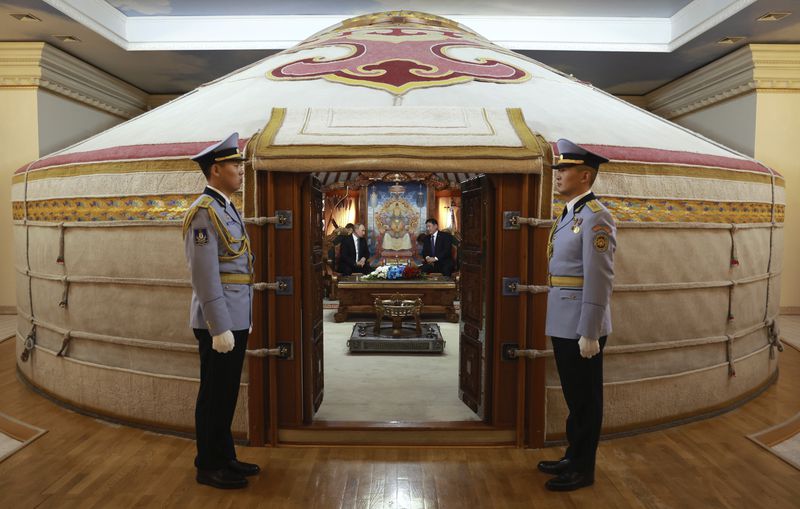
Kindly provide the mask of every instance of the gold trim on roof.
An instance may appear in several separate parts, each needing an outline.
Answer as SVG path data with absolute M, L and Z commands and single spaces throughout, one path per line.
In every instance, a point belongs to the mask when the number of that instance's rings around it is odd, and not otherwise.
M 144 172 L 199 172 L 199 166 L 188 158 L 178 159 L 140 160 L 73 164 L 40 169 L 29 172 L 28 182 L 45 179 L 106 174 L 122 174 Z M 769 174 L 751 171 L 665 164 L 631 163 L 615 161 L 603 164 L 601 174 L 619 173 L 646 176 L 674 176 L 770 184 L 772 179 Z M 516 114 L 515 109 L 511 109 L 509 116 L 515 129 L 526 147 L 536 143 L 535 136 L 520 119 Z M 259 143 L 268 140 L 270 144 L 284 119 L 285 109 L 275 109 L 283 112 L 272 116 L 263 135 L 267 140 L 259 139 L 254 147 L 259 152 Z M 25 180 L 25 173 L 12 176 L 12 184 L 23 184 Z M 779 176 L 775 176 L 775 186 L 785 187 L 785 180 Z M 315 171 L 326 171 L 325 165 L 317 165 Z M 346 161 L 339 161 L 337 167 L 347 168 Z M 506 168 L 506 173 L 513 172 L 510 168 Z
M 679 165 L 660 163 L 651 163 L 613 161 L 602 164 L 601 174 L 619 173 L 649 176 L 674 176 L 748 182 L 771 184 L 772 176 L 768 173 L 710 167 Z M 779 187 L 785 187 L 785 182 L 783 178 L 775 175 L 775 185 Z
M 91 163 L 82 163 L 59 166 L 30 171 L 28 175 L 28 182 L 43 179 L 104 174 L 119 174 L 145 172 L 163 172 L 176 171 L 191 172 L 200 171 L 198 165 L 187 158 L 177 159 L 143 160 Z M 11 183 L 25 183 L 25 173 L 14 175 Z
M 416 11 L 397 10 L 370 14 L 353 17 L 342 21 L 340 26 L 334 28 L 329 31 L 334 31 L 343 28 L 368 27 L 383 24 L 408 24 L 415 25 L 445 27 L 461 30 L 477 36 L 480 35 L 452 20 L 439 16 L 427 13 Z

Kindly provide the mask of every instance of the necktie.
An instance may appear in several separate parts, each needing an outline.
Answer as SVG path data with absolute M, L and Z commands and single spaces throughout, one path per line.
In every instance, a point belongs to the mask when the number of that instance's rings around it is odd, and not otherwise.
M 355 248 L 356 256 L 356 262 L 358 262 L 360 258 L 359 255 L 359 243 L 358 239 L 354 239 Z
M 431 247 L 433 256 L 435 256 L 435 248 L 436 234 L 435 232 L 432 236 L 431 243 Z

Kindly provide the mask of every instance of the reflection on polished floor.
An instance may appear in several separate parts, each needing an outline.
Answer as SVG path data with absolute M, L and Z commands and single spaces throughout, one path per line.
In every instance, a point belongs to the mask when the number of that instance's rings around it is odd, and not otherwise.
M 655 432 L 600 442 L 596 485 L 586 489 L 563 494 L 547 492 L 543 486 L 548 477 L 536 471 L 537 461 L 559 457 L 563 448 L 528 450 L 507 448 L 323 447 L 238 448 L 239 459 L 260 464 L 265 470 L 244 490 L 230 493 L 195 484 L 192 462 L 196 449 L 193 441 L 110 424 L 63 409 L 26 388 L 15 377 L 14 343 L 0 343 L 0 409 L 18 419 L 49 432 L 0 464 L 0 507 L 169 507 L 216 508 L 220 507 L 309 508 L 525 508 L 538 507 L 695 508 L 796 508 L 800 495 L 800 472 L 747 439 L 746 435 L 784 421 L 800 411 L 797 388 L 800 383 L 800 352 L 788 345 L 780 358 L 780 376 L 776 384 L 742 407 L 714 418 Z
M 334 310 L 326 309 L 324 313 L 324 362 L 325 394 L 322 404 L 314 420 L 387 422 L 391 421 L 422 422 L 445 421 L 475 421 L 480 419 L 458 397 L 458 345 L 459 323 L 438 322 L 446 345 L 443 354 L 393 354 L 349 353 L 347 346 L 355 321 L 335 323 L 333 319 Z M 367 321 L 370 317 L 363 317 L 359 321 Z

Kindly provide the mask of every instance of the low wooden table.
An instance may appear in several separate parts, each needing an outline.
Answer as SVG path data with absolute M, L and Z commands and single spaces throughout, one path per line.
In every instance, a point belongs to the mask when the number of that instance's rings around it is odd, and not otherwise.
M 455 323 L 459 322 L 459 317 L 455 310 L 454 303 L 456 299 L 456 284 L 451 278 L 443 277 L 436 279 L 404 280 L 363 280 L 358 276 L 342 276 L 337 283 L 337 291 L 339 299 L 339 307 L 333 318 L 337 323 L 347 320 L 350 314 L 364 314 L 375 315 L 374 303 L 376 294 L 406 294 L 411 293 L 421 295 L 423 303 L 421 315 L 444 314 L 447 321 Z

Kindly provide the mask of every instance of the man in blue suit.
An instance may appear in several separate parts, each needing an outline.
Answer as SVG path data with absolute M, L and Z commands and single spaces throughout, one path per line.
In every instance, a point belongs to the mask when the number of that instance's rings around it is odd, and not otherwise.
M 616 227 L 612 216 L 591 191 L 601 164 L 608 160 L 564 139 L 557 141 L 558 157 L 553 166 L 557 171 L 555 178 L 556 189 L 566 202 L 563 212 L 553 225 L 548 242 L 549 271 L 548 280 L 549 287 L 546 323 L 546 333 L 551 339 L 563 393 L 569 410 L 566 426 L 568 449 L 560 460 L 539 462 L 538 470 L 557 476 L 546 483 L 547 490 L 569 491 L 593 484 L 596 454 L 603 416 L 603 394 L 602 353 L 607 337 L 611 332 L 610 303 L 614 274 L 613 261 L 616 244 Z
M 195 460 L 197 482 L 223 489 L 242 488 L 248 484 L 245 476 L 259 474 L 259 466 L 237 461 L 231 427 L 237 401 L 248 335 L 252 325 L 252 294 L 253 258 L 243 219 L 229 197 L 241 187 L 243 180 L 243 157 L 238 148 L 238 133 L 234 133 L 225 140 L 210 146 L 192 158 L 199 165 L 207 180 L 207 187 L 187 211 L 183 226 L 185 252 L 190 271 L 193 292 L 190 315 L 190 324 L 198 341 L 200 357 L 200 385 L 195 412 L 197 451 Z

